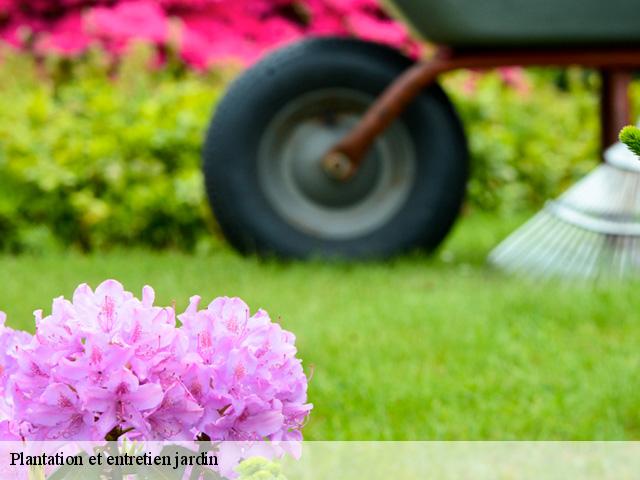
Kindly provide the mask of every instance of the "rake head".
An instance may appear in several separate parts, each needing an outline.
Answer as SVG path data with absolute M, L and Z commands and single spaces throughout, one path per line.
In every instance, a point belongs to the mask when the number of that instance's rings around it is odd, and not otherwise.
M 557 199 L 548 202 L 543 209 L 524 225 L 501 243 L 490 253 L 489 262 L 504 271 L 532 276 L 588 278 L 640 276 L 640 161 L 624 144 L 618 143 L 606 151 L 605 158 L 606 162 L 598 167 Z

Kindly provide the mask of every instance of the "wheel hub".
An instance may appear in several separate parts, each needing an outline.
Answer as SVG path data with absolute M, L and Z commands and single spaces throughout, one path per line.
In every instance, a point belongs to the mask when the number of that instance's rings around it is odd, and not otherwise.
M 322 164 L 323 155 L 327 152 L 327 146 L 333 145 L 349 131 L 349 127 L 358 121 L 354 115 L 340 115 L 334 123 L 328 125 L 324 122 L 313 119 L 303 122 L 295 128 L 290 141 L 290 147 L 285 154 L 292 156 L 283 160 L 291 167 L 293 180 L 302 193 L 317 204 L 331 208 L 345 207 L 359 203 L 372 191 L 379 180 L 381 169 L 379 154 L 375 151 L 371 153 L 359 171 L 353 177 L 343 181 L 333 178 L 326 172 Z
M 401 121 L 397 121 L 375 142 L 356 174 L 344 181 L 335 179 L 325 171 L 322 161 L 327 152 L 352 129 L 373 99 L 363 93 L 346 89 L 335 88 L 313 92 L 293 100 L 277 113 L 264 132 L 258 153 L 258 175 L 259 183 L 267 199 L 278 213 L 295 227 L 320 237 L 335 240 L 354 238 L 368 233 L 381 226 L 401 208 L 413 185 L 416 160 L 409 134 Z

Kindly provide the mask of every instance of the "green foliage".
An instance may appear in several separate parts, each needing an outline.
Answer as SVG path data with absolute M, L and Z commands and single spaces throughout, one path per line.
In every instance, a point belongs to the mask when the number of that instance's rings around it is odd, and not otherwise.
M 244 461 L 238 466 L 237 470 L 239 474 L 239 480 L 286 480 L 286 478 L 281 472 L 281 466 L 274 462 L 272 462 L 262 457 L 253 457 Z
M 12 251 L 48 249 L 72 245 L 85 250 L 115 245 L 142 244 L 153 247 L 194 248 L 200 239 L 211 237 L 211 219 L 204 201 L 199 154 L 206 121 L 223 85 L 223 79 L 195 74 L 169 67 L 161 70 L 149 68 L 149 51 L 140 45 L 115 69 L 98 53 L 76 63 L 55 59 L 37 66 L 29 57 L 5 53 L 0 72 L 0 169 L 0 249 Z
M 629 149 L 635 154 L 640 156 L 640 129 L 634 126 L 626 126 L 621 130 L 619 137 L 620 141 L 626 144 Z
M 149 68 L 150 56 L 146 47 L 139 46 L 115 68 L 97 51 L 77 61 L 53 59 L 37 63 L 29 57 L 0 51 L 0 178 L 0 251 L 48 251 L 71 246 L 83 250 L 100 250 L 117 245 L 188 250 L 209 248 L 215 227 L 203 190 L 200 153 L 204 132 L 214 106 L 232 72 L 223 69 L 207 74 L 188 72 L 171 62 L 164 69 Z M 447 76 L 444 82 L 458 109 L 467 130 L 472 156 L 472 178 L 469 184 L 469 206 L 486 210 L 518 211 L 538 207 L 545 199 L 555 196 L 598 163 L 597 74 L 575 69 L 566 71 L 528 71 L 525 76 L 530 85 L 528 91 L 509 87 L 496 72 L 484 75 L 462 71 Z M 632 85 L 632 98 L 640 99 L 640 83 Z M 474 89 L 468 89 L 470 79 L 474 79 Z
M 546 199 L 556 196 L 597 164 L 599 156 L 598 76 L 576 68 L 563 72 L 548 70 L 527 71 L 525 78 L 530 86 L 523 91 L 505 84 L 497 72 L 477 77 L 473 89 L 466 88 L 477 74 L 469 72 L 458 72 L 446 78 L 445 87 L 454 100 L 465 125 L 472 157 L 472 177 L 468 187 L 470 203 L 482 209 L 510 211 L 539 207 Z

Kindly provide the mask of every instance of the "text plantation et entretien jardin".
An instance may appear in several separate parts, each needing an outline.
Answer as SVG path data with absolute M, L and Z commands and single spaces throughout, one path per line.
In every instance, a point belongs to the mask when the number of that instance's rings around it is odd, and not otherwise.
M 184 455 L 177 452 L 173 455 L 152 455 L 148 453 L 137 455 L 132 455 L 125 453 L 113 456 L 103 455 L 101 452 L 87 457 L 76 455 L 65 456 L 64 453 L 31 455 L 26 455 L 22 452 L 11 452 L 11 466 L 63 466 L 67 465 L 78 466 L 83 466 L 86 459 L 88 465 L 95 466 L 105 465 L 114 466 L 166 466 L 176 469 L 182 466 L 218 466 L 218 456 L 202 452 L 198 455 Z

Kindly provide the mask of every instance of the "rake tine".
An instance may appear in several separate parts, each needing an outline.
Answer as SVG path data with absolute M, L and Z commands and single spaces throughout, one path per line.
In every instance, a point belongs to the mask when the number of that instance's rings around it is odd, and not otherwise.
M 498 245 L 489 255 L 489 262 L 506 271 L 544 277 L 558 276 L 597 279 L 622 278 L 634 275 L 640 277 L 640 161 L 625 149 L 615 145 L 605 153 L 606 163 L 600 165 L 553 202 L 546 203 L 545 207 L 519 229 Z

